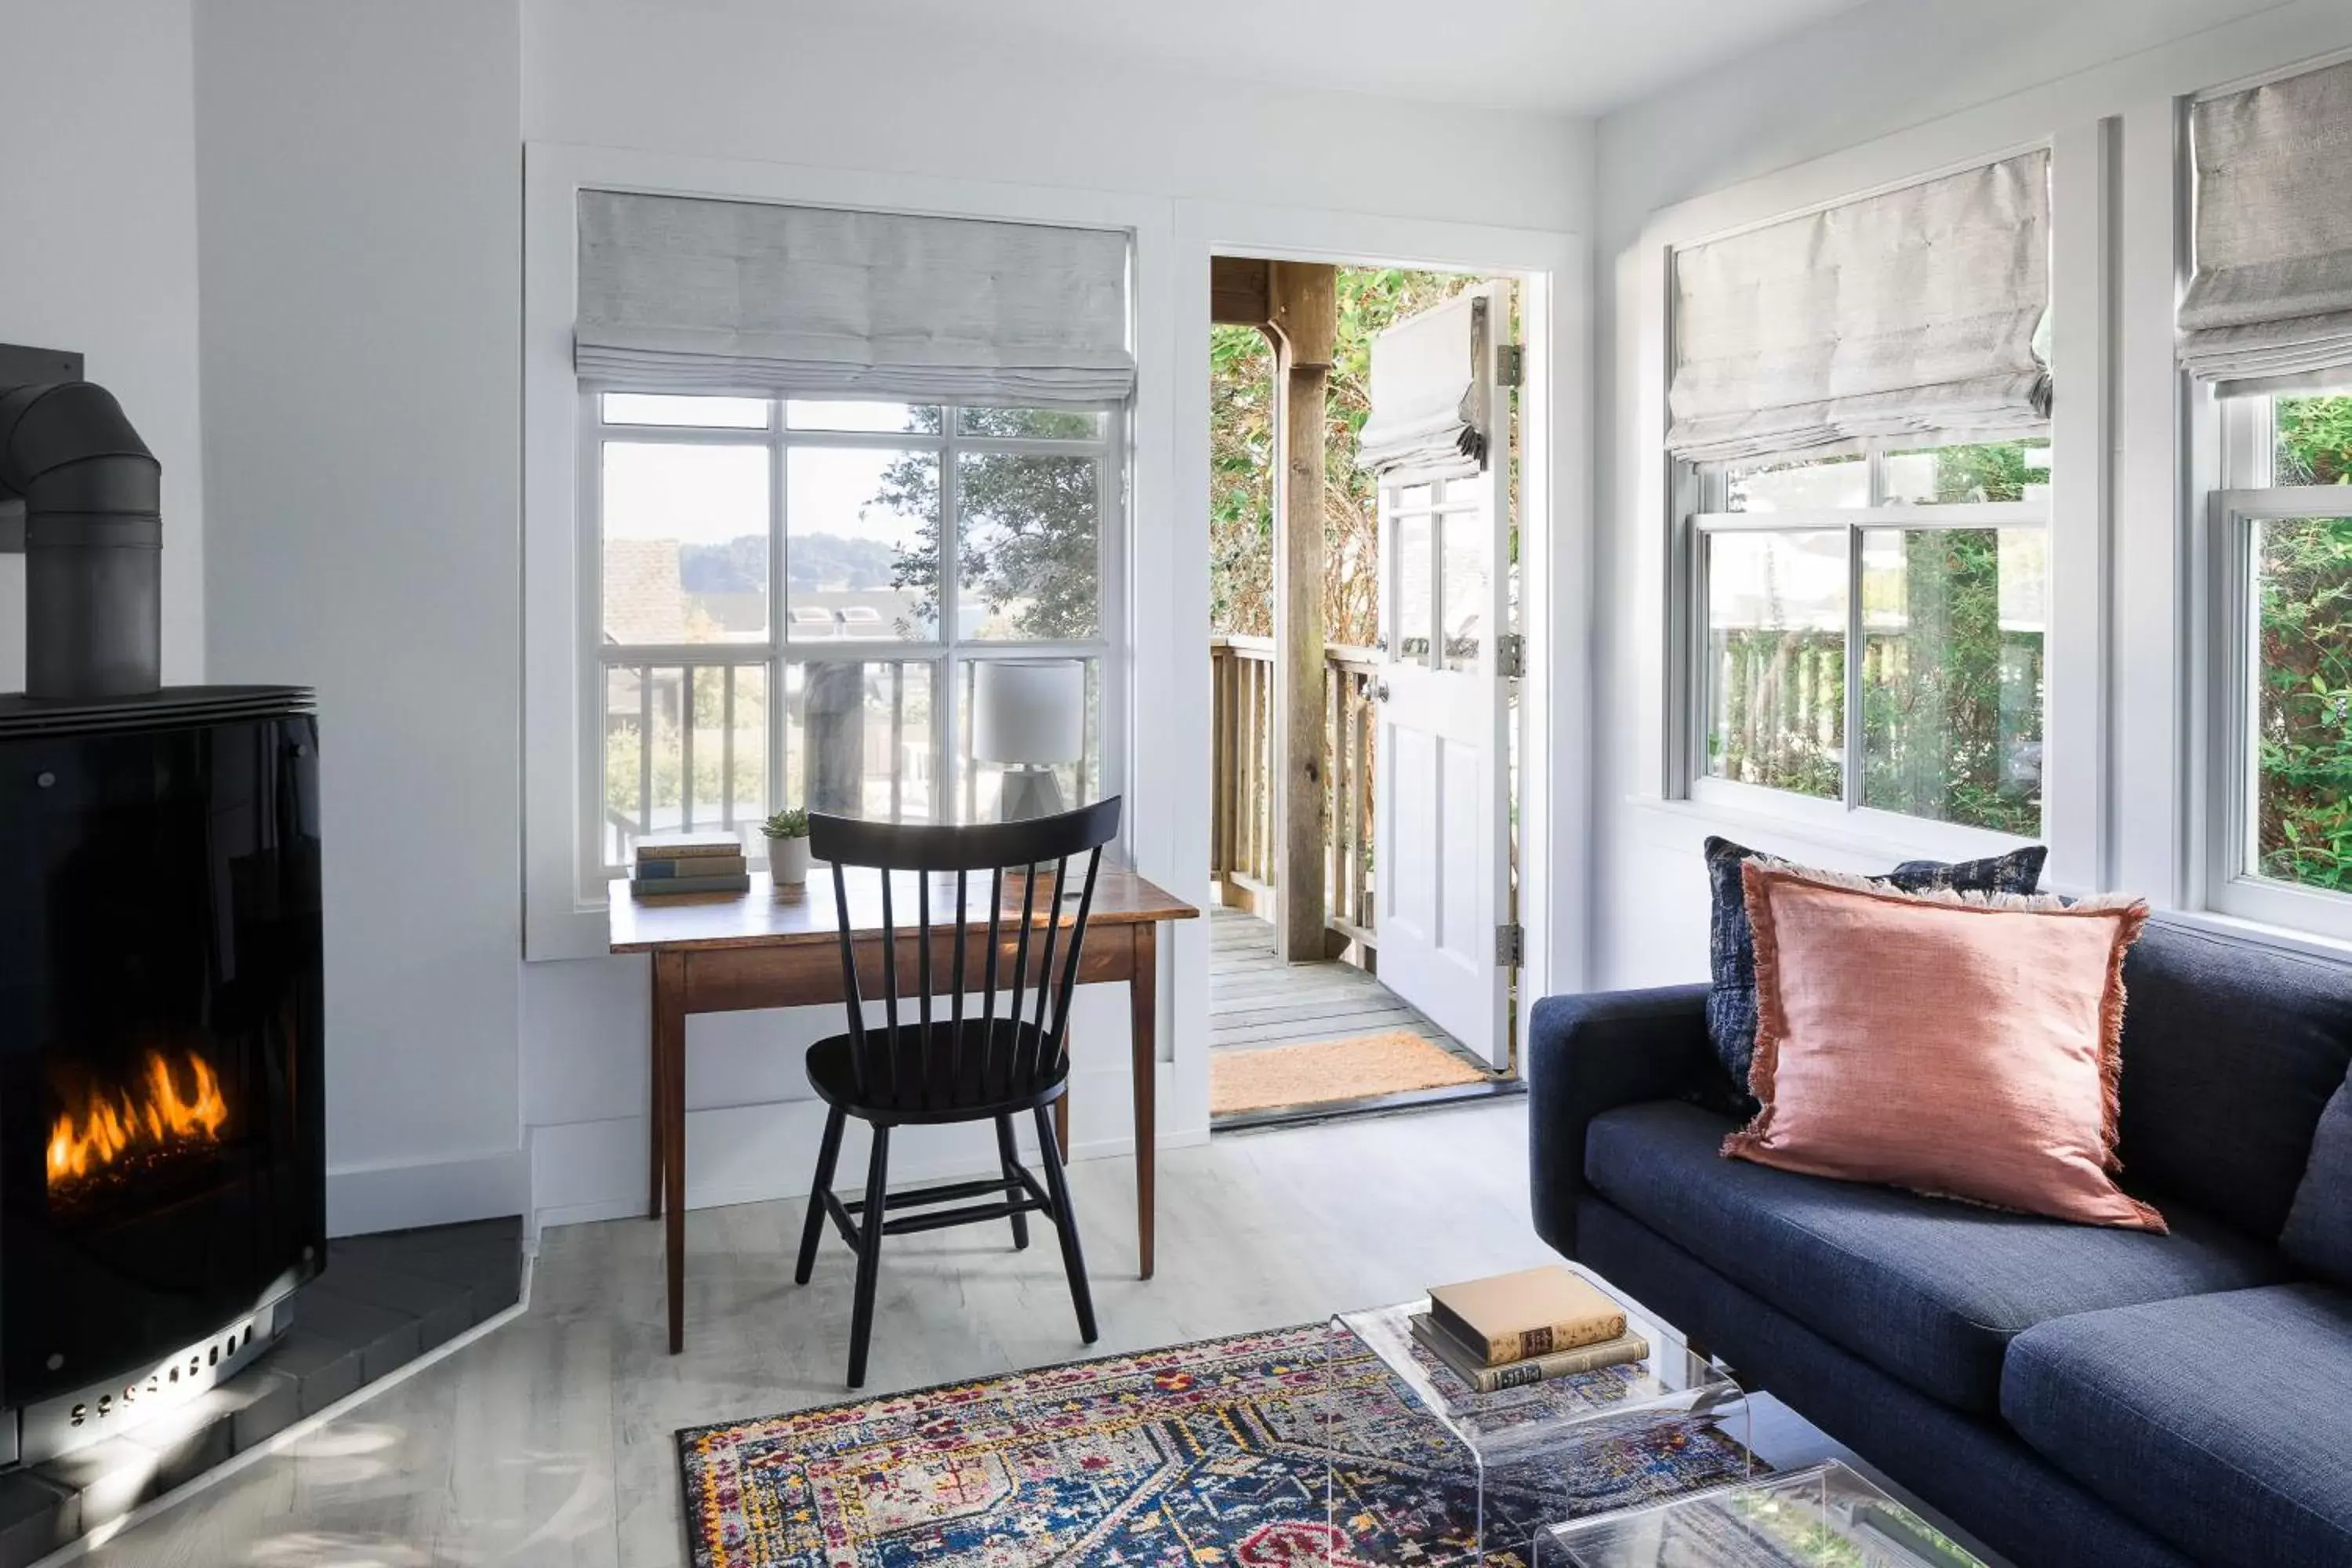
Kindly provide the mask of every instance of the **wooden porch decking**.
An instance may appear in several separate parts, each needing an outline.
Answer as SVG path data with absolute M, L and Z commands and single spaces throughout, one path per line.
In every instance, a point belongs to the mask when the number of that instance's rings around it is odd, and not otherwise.
M 1297 965 L 1281 963 L 1275 955 L 1273 927 L 1242 910 L 1213 906 L 1210 996 L 1212 1049 L 1254 1048 L 1400 1031 L 1422 1035 L 1467 1060 L 1476 1062 L 1455 1040 L 1366 972 L 1339 961 Z

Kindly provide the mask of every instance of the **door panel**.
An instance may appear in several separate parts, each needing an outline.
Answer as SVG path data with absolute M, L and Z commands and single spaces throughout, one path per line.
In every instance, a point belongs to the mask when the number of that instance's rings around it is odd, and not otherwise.
M 1493 374 L 1508 317 L 1508 284 L 1482 286 L 1483 329 L 1475 333 L 1493 423 L 1487 456 L 1476 472 L 1385 474 L 1381 484 L 1382 625 L 1386 652 L 1374 687 L 1379 705 L 1375 799 L 1377 939 L 1381 981 L 1472 1050 L 1499 1068 L 1508 1062 L 1507 972 L 1497 958 L 1497 929 L 1509 918 L 1508 694 L 1496 633 L 1508 627 L 1508 486 L 1507 392 L 1496 392 Z

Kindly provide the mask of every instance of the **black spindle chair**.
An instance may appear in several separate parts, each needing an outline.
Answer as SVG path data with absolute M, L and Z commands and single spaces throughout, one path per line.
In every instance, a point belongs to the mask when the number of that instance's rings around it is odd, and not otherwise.
M 882 1236 L 1009 1219 L 1016 1249 L 1028 1246 L 1027 1214 L 1042 1211 L 1055 1223 L 1084 1342 L 1098 1337 L 1076 1221 L 1048 1110 L 1066 1089 L 1068 1016 L 1103 848 L 1117 834 L 1122 802 L 1117 797 L 1055 816 L 979 826 L 908 826 L 811 815 L 811 857 L 832 865 L 849 1030 L 809 1047 L 807 1077 L 828 1110 L 794 1279 L 808 1282 L 826 1216 L 858 1255 L 847 1384 L 864 1385 Z M 902 1125 L 994 1121 L 1001 1174 L 891 1194 L 886 1184 L 891 1129 Z M 883 937 L 878 970 L 885 1019 L 878 1026 L 866 1016 L 846 868 L 878 869 Z M 873 1136 L 864 1199 L 843 1200 L 832 1189 L 847 1117 L 869 1123 Z M 1012 1118 L 1023 1112 L 1035 1120 L 1044 1185 L 1018 1160 Z M 1060 917 L 1074 860 L 1084 859 L 1083 883 L 1066 930 Z M 985 884 L 986 938 L 966 929 L 980 919 L 967 899 Z M 935 931 L 934 885 L 948 902 Z M 938 1212 L 897 1214 L 944 1202 L 963 1205 Z M 909 891 L 916 904 L 912 929 L 901 925 Z

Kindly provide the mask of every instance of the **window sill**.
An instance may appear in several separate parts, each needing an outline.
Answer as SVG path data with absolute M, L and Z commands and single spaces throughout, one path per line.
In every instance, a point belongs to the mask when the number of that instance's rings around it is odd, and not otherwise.
M 610 928 L 607 904 L 602 901 L 564 900 L 557 907 L 544 910 L 533 909 L 526 910 L 524 956 L 526 963 L 566 961 L 607 956 L 610 952 Z
M 1630 796 L 1628 805 L 1687 826 L 1705 827 L 1743 839 L 1762 839 L 1775 845 L 1791 843 L 1831 855 L 1881 860 L 1889 866 L 1916 858 L 1957 861 L 1999 855 L 2039 842 L 1959 826 L 1902 818 L 1885 813 L 1842 813 L 1846 820 L 1833 823 L 1809 813 L 1789 812 L 1713 800 Z
M 2164 922 L 2242 940 L 2292 953 L 2352 965 L 2352 940 L 2298 929 L 2289 928 L 2208 910 L 2158 910 Z

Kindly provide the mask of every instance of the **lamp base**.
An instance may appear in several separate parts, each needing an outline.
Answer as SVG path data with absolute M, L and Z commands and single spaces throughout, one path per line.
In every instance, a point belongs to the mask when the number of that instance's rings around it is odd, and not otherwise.
M 1009 822 L 1058 815 L 1066 809 L 1055 772 L 1050 767 L 1009 766 L 1003 774 L 1000 803 L 1000 820 Z
M 1000 820 L 1011 822 L 1058 815 L 1066 809 L 1055 773 L 1050 766 L 1009 765 L 1003 774 L 1000 798 Z M 1033 878 L 1042 885 L 1041 893 L 1052 897 L 1055 887 L 1054 865 L 1047 863 L 1007 871 L 1008 881 Z

